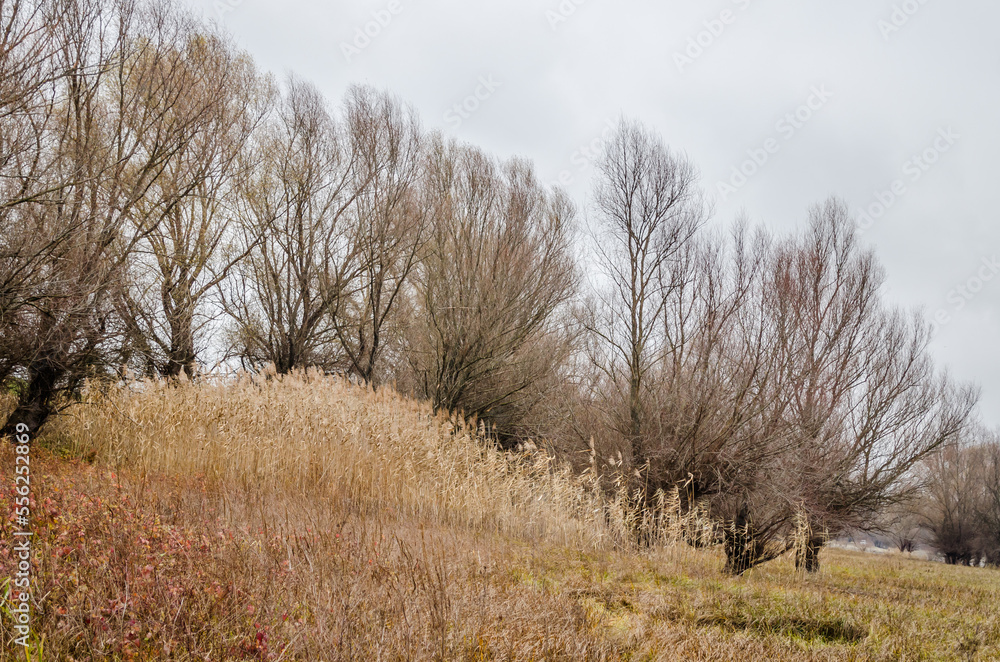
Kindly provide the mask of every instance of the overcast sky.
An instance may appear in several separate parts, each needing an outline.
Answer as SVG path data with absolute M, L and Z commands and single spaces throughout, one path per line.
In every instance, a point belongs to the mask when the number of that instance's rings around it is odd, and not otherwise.
M 957 377 L 983 385 L 983 418 L 1000 425 L 1000 313 L 1000 184 L 1000 84 L 1000 3 L 979 0 L 847 0 L 820 3 L 797 0 L 675 0 L 657 3 L 634 0 L 509 0 L 487 3 L 451 0 L 377 0 L 346 3 L 311 0 L 187 0 L 209 19 L 217 20 L 265 68 L 281 75 L 290 71 L 314 82 L 337 104 L 350 83 L 366 83 L 390 89 L 415 106 L 426 125 L 503 155 L 533 158 L 542 181 L 563 183 L 584 207 L 592 174 L 587 158 L 609 123 L 622 115 L 644 121 L 700 166 L 706 191 L 717 200 L 714 223 L 729 224 L 742 209 L 754 220 L 783 231 L 803 226 L 809 206 L 837 194 L 854 209 L 889 273 L 889 298 L 905 306 L 921 306 L 941 321 L 933 352 Z

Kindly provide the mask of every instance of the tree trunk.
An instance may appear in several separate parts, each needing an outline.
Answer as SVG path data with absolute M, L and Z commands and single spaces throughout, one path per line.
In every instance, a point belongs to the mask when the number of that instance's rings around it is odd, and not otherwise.
M 646 461 L 642 440 L 642 434 L 641 421 L 642 417 L 640 395 L 640 381 L 637 374 L 633 374 L 630 382 L 629 404 L 629 438 L 634 469 L 641 471 L 645 465 Z M 633 367 L 633 371 L 638 369 Z
M 0 430 L 0 438 L 7 437 L 14 438 L 19 423 L 27 426 L 32 437 L 42 427 L 54 410 L 53 405 L 56 392 L 56 385 L 63 371 L 50 361 L 42 360 L 32 365 L 29 371 L 29 377 L 26 387 L 21 393 L 16 407 Z
M 745 513 L 741 512 L 725 530 L 724 535 L 724 548 L 726 556 L 725 572 L 734 576 L 741 576 L 754 567 L 761 557 L 760 545 L 756 538 L 753 527 Z
M 750 570 L 753 566 L 753 542 L 752 537 L 746 530 L 732 530 L 725 533 L 725 544 L 726 562 L 725 571 L 734 576 L 741 576 Z
M 178 378 L 182 372 L 189 378 L 194 378 L 196 371 L 197 353 L 195 348 L 194 327 L 194 304 L 188 303 L 181 308 L 170 322 L 171 330 L 171 346 L 168 353 L 166 366 L 163 372 L 165 377 Z
M 797 570 L 803 570 L 808 573 L 817 573 L 820 569 L 819 553 L 826 542 L 822 539 L 817 537 L 811 537 L 806 544 L 797 550 L 795 564 Z

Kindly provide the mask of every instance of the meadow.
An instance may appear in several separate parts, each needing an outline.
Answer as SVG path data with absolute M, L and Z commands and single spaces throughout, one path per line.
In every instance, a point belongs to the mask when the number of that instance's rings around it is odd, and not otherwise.
M 35 608 L 31 649 L 3 646 L 0 660 L 71 660 L 904 660 L 1000 660 L 1000 573 L 987 569 L 945 566 L 898 555 L 880 556 L 826 549 L 818 575 L 798 573 L 790 554 L 737 579 L 724 575 L 722 551 L 666 540 L 642 550 L 629 543 L 630 510 L 598 488 L 593 474 L 574 475 L 541 453 L 503 453 L 484 443 L 482 427 L 433 413 L 428 404 L 400 397 L 387 387 L 375 392 L 320 374 L 265 375 L 212 382 L 140 382 L 124 388 L 90 389 L 33 444 L 32 455 Z M 2 490 L 4 541 L 12 540 L 13 479 Z M 11 544 L 0 547 L 0 582 L 14 574 Z M 6 446 L 0 450 L 0 472 L 14 476 L 14 452 Z M 14 638 L 9 614 L 1 616 L 4 644 Z

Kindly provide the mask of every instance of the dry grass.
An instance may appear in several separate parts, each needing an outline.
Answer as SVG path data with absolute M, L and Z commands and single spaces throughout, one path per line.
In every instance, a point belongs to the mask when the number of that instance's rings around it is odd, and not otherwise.
M 473 429 L 434 415 L 424 406 L 386 391 L 374 394 L 326 377 L 302 377 L 174 387 L 156 384 L 91 396 L 51 429 L 33 458 L 36 546 L 36 631 L 45 638 L 45 659 L 60 660 L 787 660 L 1000 660 L 1000 573 L 828 550 L 823 553 L 824 571 L 810 578 L 795 572 L 790 556 L 736 580 L 722 575 L 723 558 L 716 549 L 699 550 L 670 541 L 700 533 L 698 518 L 680 518 L 668 495 L 655 523 L 663 544 L 643 552 L 617 545 L 618 536 L 641 526 L 623 493 L 604 503 L 589 480 L 557 471 L 545 459 L 509 456 L 486 448 Z M 0 578 L 10 576 L 13 561 L 7 548 L 0 550 Z M 11 476 L 14 455 L 1 449 L 0 470 Z M 24 660 L 23 652 L 4 647 L 0 660 Z M 12 494 L 4 489 L 0 499 L 9 514 Z M 10 641 L 10 623 L 3 618 L 0 635 Z
M 147 474 L 165 473 L 204 477 L 208 482 L 255 492 L 326 496 L 356 515 L 374 515 L 390 509 L 394 516 L 478 531 L 498 532 L 532 540 L 546 539 L 572 545 L 601 545 L 603 516 L 586 481 L 571 477 L 568 470 L 555 471 L 545 455 L 515 457 L 483 444 L 474 422 L 470 426 L 445 416 L 435 416 L 426 404 L 402 398 L 386 388 L 375 393 L 334 378 L 314 374 L 282 377 L 264 376 L 177 387 L 161 382 L 141 383 L 136 388 L 89 394 L 75 414 L 54 431 L 72 443 L 74 453 L 92 453 L 111 465 Z

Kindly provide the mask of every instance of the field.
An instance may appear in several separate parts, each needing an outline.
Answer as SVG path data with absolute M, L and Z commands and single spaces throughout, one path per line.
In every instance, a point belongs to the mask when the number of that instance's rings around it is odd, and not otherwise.
M 907 558 L 825 550 L 820 574 L 805 577 L 784 557 L 740 579 L 723 575 L 721 552 L 676 544 L 639 552 L 625 545 L 613 522 L 606 521 L 590 480 L 554 470 L 543 457 L 512 457 L 483 447 L 475 431 L 385 390 L 375 394 L 330 378 L 303 375 L 282 379 L 244 379 L 228 384 L 147 384 L 129 391 L 92 392 L 47 431 L 32 450 L 35 629 L 29 660 L 987 660 L 1000 659 L 1000 572 L 947 566 Z M 11 544 L 0 549 L 0 580 L 14 574 Z M 13 450 L 0 450 L 3 475 L 14 476 Z M 25 650 L 4 646 L 0 660 L 25 660 Z M 5 513 L 12 513 L 13 491 L 7 486 L 0 496 Z M 0 627 L 5 643 L 14 637 L 8 613 Z M 11 541 L 12 516 L 4 522 L 3 540 Z

